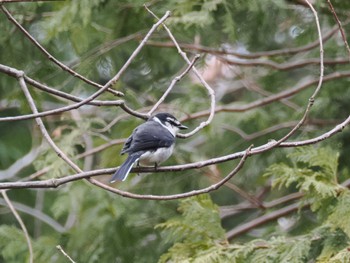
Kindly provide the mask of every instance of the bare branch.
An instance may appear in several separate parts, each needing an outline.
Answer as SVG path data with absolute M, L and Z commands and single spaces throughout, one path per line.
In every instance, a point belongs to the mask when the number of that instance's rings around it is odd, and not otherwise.
M 310 0 L 305 0 L 311 9 L 314 15 L 317 28 L 319 37 L 320 51 L 320 75 L 317 87 L 309 99 L 309 102 L 304 113 L 304 114 L 301 119 L 295 127 L 287 134 L 282 138 L 275 142 L 271 143 L 271 148 L 277 146 L 288 139 L 289 138 L 302 126 L 306 119 L 314 103 L 315 98 L 321 88 L 323 81 L 324 74 L 323 53 L 323 47 L 321 30 L 317 13 L 313 6 L 312 5 L 309 1 Z
M 280 123 L 259 131 L 249 134 L 246 133 L 242 130 L 237 127 L 226 125 L 221 126 L 225 129 L 236 133 L 244 139 L 244 140 L 249 141 L 262 136 L 279 130 L 282 129 L 294 127 L 298 122 L 296 121 L 290 121 L 288 122 Z M 329 125 L 334 124 L 333 121 L 326 122 L 328 121 L 321 122 L 321 120 L 313 120 L 307 119 L 304 124 L 318 125 L 322 126 L 323 125 Z
M 171 200 L 185 198 L 197 195 L 211 192 L 218 189 L 233 177 L 243 166 L 247 158 L 250 154 L 251 147 L 249 147 L 244 153 L 239 163 L 227 176 L 217 183 L 213 184 L 208 187 L 198 190 L 194 190 L 187 192 L 179 194 L 159 196 L 155 195 L 144 195 L 134 194 L 127 192 L 122 191 L 118 189 L 108 186 L 96 180 L 90 182 L 106 190 L 111 192 L 116 193 L 122 196 L 136 199 L 159 200 Z
M 229 241 L 230 240 L 240 235 L 241 234 L 246 232 L 254 228 L 283 216 L 295 211 L 299 209 L 299 205 L 297 202 L 296 204 L 292 204 L 290 205 L 277 210 L 270 213 L 254 219 L 247 223 L 239 225 L 239 226 L 231 230 L 226 233 L 226 237 Z M 303 206 L 306 207 L 307 205 Z
M 246 223 L 234 228 L 226 233 L 227 240 L 230 240 L 238 236 L 251 230 L 256 227 L 260 226 L 271 221 L 281 217 L 287 215 L 300 209 L 303 209 L 311 205 L 309 201 L 301 205 L 300 203 L 295 203 L 259 217 L 252 220 Z M 294 193 L 273 201 L 266 205 L 267 208 L 271 208 L 273 206 L 286 202 L 299 199 L 305 195 L 299 192 L 300 193 Z M 346 187 L 350 187 L 350 180 L 348 180 L 344 182 L 343 181 L 342 186 Z
M 186 138 L 191 136 L 206 126 L 210 124 L 214 117 L 215 113 L 215 107 L 216 103 L 215 98 L 215 93 L 214 91 L 201 75 L 197 69 L 193 65 L 192 70 L 195 74 L 199 80 L 207 90 L 208 94 L 210 97 L 210 112 L 207 121 L 201 122 L 195 129 L 188 133 L 184 134 L 178 134 L 177 136 L 181 138 Z M 179 53 L 187 63 L 189 65 L 191 65 L 191 61 L 188 58 L 186 53 L 182 51 L 181 47 L 180 47 L 175 38 L 167 26 L 163 23 L 162 24 L 164 28 L 167 32 L 170 38 L 176 47 Z M 156 19 L 160 19 L 145 5 L 144 5 L 148 12 L 153 15 Z
M 282 99 L 287 98 L 299 93 L 301 91 L 308 88 L 313 85 L 319 82 L 319 79 L 312 79 L 305 83 L 303 83 L 293 88 L 285 90 L 275 94 L 249 103 L 244 105 L 228 105 L 218 106 L 214 109 L 216 113 L 225 112 L 242 112 L 246 111 L 262 106 L 267 105 L 271 103 Z M 341 71 L 339 72 L 332 73 L 323 77 L 323 83 L 336 79 L 350 77 L 350 71 Z M 203 111 L 191 114 L 180 120 L 185 121 L 190 119 L 194 119 L 206 116 L 211 113 L 207 110 Z
M 57 245 L 56 248 L 68 259 L 71 263 L 75 263 L 75 262 L 63 249 L 60 245 Z
M 28 246 L 29 252 L 29 262 L 32 263 L 33 263 L 33 251 L 31 242 L 30 237 L 26 228 L 26 227 L 21 218 L 12 204 L 10 200 L 7 195 L 6 190 L 2 190 L 1 193 L 7 205 L 8 206 L 18 222 L 23 232 Z
M 231 55 L 235 56 L 239 58 L 250 59 L 254 59 L 262 57 L 289 55 L 298 54 L 304 52 L 309 51 L 319 46 L 319 38 L 313 42 L 304 46 L 294 48 L 290 48 L 278 50 L 265 51 L 253 53 L 241 53 L 230 50 L 223 48 L 219 48 L 221 49 L 207 47 L 196 44 L 192 44 L 182 43 L 179 44 L 181 48 L 188 50 L 195 50 L 193 51 L 208 53 L 216 55 Z M 176 45 L 172 42 L 166 42 L 148 41 L 147 44 L 158 47 L 172 48 Z M 332 29 L 323 36 L 322 41 L 324 44 L 328 40 L 338 31 L 338 27 L 334 26 Z M 350 20 L 348 20 L 343 24 L 349 24 Z
M 256 208 L 257 207 L 264 209 L 264 206 L 260 200 L 254 196 L 246 192 L 242 189 L 234 184 L 226 181 L 225 186 L 231 189 L 244 199 L 251 203 L 252 206 Z M 221 179 L 218 175 L 212 174 L 208 176 L 211 177 L 209 178 L 214 180 L 212 181 L 219 182 Z
M 350 48 L 346 38 L 346 35 L 341 22 L 338 17 L 330 0 L 327 0 L 327 2 L 334 17 L 338 25 L 342 38 L 348 53 L 348 61 L 350 61 Z
M 83 61 L 88 60 L 88 61 L 100 56 L 109 51 L 115 47 L 132 40 L 142 39 L 142 36 L 144 32 L 144 30 L 137 32 L 124 37 L 109 41 L 105 42 L 89 51 L 83 55 L 81 57 L 77 58 L 69 63 L 68 66 L 74 68 L 80 63 Z
M 317 143 L 326 139 L 327 139 L 337 133 L 342 131 L 350 122 L 350 114 L 347 119 L 333 128 L 333 129 L 317 137 L 310 139 L 301 141 L 291 142 L 285 142 L 280 145 L 282 147 L 293 147 L 304 146 Z
M 80 168 L 72 161 L 68 158 L 68 157 L 63 151 L 59 149 L 51 138 L 47 130 L 46 129 L 44 124 L 41 118 L 37 118 L 35 119 L 40 129 L 43 136 L 55 152 L 56 152 L 58 156 L 64 160 L 71 168 L 77 172 L 81 172 Z M 25 82 L 23 77 L 20 77 L 19 80 L 20 85 L 22 90 L 25 95 L 30 107 L 34 114 L 38 113 L 35 103 L 31 95 Z
M 16 174 L 20 171 L 25 167 L 31 164 L 36 158 L 39 154 L 39 151 L 40 147 L 36 147 L 32 149 L 32 150 L 22 157 L 14 162 L 12 165 L 5 170 L 0 170 L 0 181 L 5 180 L 7 180 L 16 176 Z
M 100 89 L 104 89 L 102 88 L 105 87 L 88 79 L 78 73 L 74 71 L 58 60 L 53 56 L 35 39 L 30 35 L 28 31 L 26 31 L 24 27 L 17 21 L 5 7 L 1 5 L 0 7 L 9 20 L 31 41 L 35 46 L 39 48 L 39 50 L 47 56 L 49 60 L 53 62 L 65 71 L 69 72 L 72 76 L 76 77 L 91 85 Z M 113 90 L 108 87 L 107 90 L 111 93 L 118 96 L 123 96 L 123 93 Z
M 152 108 L 148 113 L 148 115 L 152 115 L 153 113 L 165 99 L 171 91 L 177 82 L 178 82 L 189 72 L 196 62 L 200 57 L 200 55 L 196 55 L 193 60 L 183 72 L 179 75 L 174 78 L 168 88 L 163 94 L 162 96 L 158 101 Z
M 320 60 L 318 59 L 312 58 L 303 60 L 299 60 L 295 62 L 278 63 L 268 60 L 252 60 L 246 61 L 237 59 L 221 57 L 219 55 L 218 59 L 224 63 L 231 65 L 241 66 L 248 67 L 262 66 L 272 68 L 272 69 L 285 71 L 289 70 L 298 69 L 307 66 L 311 65 L 320 64 Z M 339 65 L 345 65 L 349 63 L 349 59 L 337 58 L 335 59 L 329 59 L 324 61 L 324 65 L 334 66 Z
M 104 150 L 110 147 L 115 145 L 119 145 L 125 143 L 126 139 L 127 138 L 121 138 L 123 139 L 118 139 L 112 140 L 106 143 L 99 146 L 86 151 L 84 153 L 76 155 L 75 158 L 78 159 L 83 158 L 87 156 L 91 155 Z
M 90 102 L 101 94 L 107 89 L 115 84 L 119 79 L 133 60 L 141 50 L 151 35 L 156 29 L 159 25 L 163 23 L 171 14 L 168 10 L 165 15 L 155 24 L 154 24 L 150 30 L 135 50 L 116 75 L 109 81 L 99 90 L 85 99 L 80 101 L 81 102 L 68 106 L 64 107 L 60 109 L 52 110 L 49 114 L 55 114 L 63 111 L 67 111 L 78 108 Z M 131 114 L 139 116 L 144 116 L 144 115 L 136 112 L 126 106 L 124 102 L 120 102 L 123 109 Z M 6 117 L 0 119 L 3 121 L 14 120 L 15 117 Z M 20 76 L 23 78 L 23 72 L 15 72 L 12 74 L 16 74 L 17 77 Z M 34 117 L 39 117 L 49 113 L 41 114 L 40 115 L 37 111 L 34 116 Z M 29 116 L 31 117 L 27 116 L 29 118 L 33 118 L 33 115 Z M 20 118 L 16 118 L 17 121 Z M 25 118 L 21 116 L 22 119 Z
M 67 183 L 89 177 L 114 173 L 117 168 L 106 168 L 108 169 L 92 170 L 94 171 L 83 172 L 61 178 L 38 181 L 20 182 L 12 182 L 0 183 L 0 189 L 36 188 L 54 188 Z M 131 172 L 140 173 L 174 172 L 182 171 L 192 169 L 196 169 L 215 164 L 221 163 L 244 157 L 244 151 L 202 161 L 180 165 L 170 166 L 165 166 L 157 167 L 156 171 L 153 167 L 141 167 L 133 168 Z M 277 146 L 279 147 L 291 147 L 304 146 L 317 143 L 326 139 L 342 131 L 346 126 L 350 124 L 350 116 L 342 122 L 329 131 L 315 138 L 306 140 L 291 142 L 283 142 Z M 253 148 L 251 148 L 250 155 L 256 154 L 269 150 L 269 143 Z
M 56 231 L 60 233 L 62 233 L 66 231 L 66 229 L 56 221 L 52 218 L 42 212 L 38 210 L 20 203 L 12 201 L 11 204 L 12 202 L 13 207 L 19 211 L 27 214 L 45 223 Z M 0 205 L 6 205 L 6 201 L 4 199 L 0 199 Z

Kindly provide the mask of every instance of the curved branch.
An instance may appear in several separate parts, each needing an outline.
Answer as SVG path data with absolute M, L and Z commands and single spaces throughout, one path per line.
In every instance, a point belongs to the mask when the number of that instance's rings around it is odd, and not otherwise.
M 303 60 L 295 61 L 297 62 L 278 63 L 268 60 L 253 60 L 247 61 L 241 60 L 222 57 L 218 57 L 219 60 L 230 65 L 232 65 L 248 67 L 263 66 L 271 68 L 276 70 L 280 70 L 285 71 L 295 69 L 299 69 L 306 66 L 311 65 L 320 64 L 320 59 L 312 58 Z M 349 64 L 349 59 L 337 58 L 336 59 L 332 59 L 324 60 L 324 64 L 326 65 L 330 65 L 334 66 L 339 65 Z
M 239 235 L 248 231 L 254 228 L 271 221 L 275 219 L 291 213 L 299 209 L 300 208 L 298 203 L 295 203 L 272 212 L 268 214 L 262 216 L 250 221 L 250 222 L 243 224 L 231 230 L 226 233 L 226 237 L 229 241 L 235 237 L 239 236 Z M 307 206 L 306 204 L 303 208 Z
M 210 98 L 210 107 L 208 119 L 206 121 L 202 122 L 194 129 L 191 132 L 184 134 L 179 133 L 176 137 L 185 138 L 189 137 L 193 135 L 203 128 L 210 124 L 214 117 L 215 113 L 215 107 L 216 103 L 215 98 L 215 93 L 214 91 L 202 76 L 197 69 L 193 65 L 192 70 L 202 84 L 206 89 Z M 179 53 L 187 63 L 189 65 L 193 64 L 192 63 L 187 56 L 188 55 L 184 52 L 183 52 L 172 33 L 167 26 L 166 26 L 163 22 L 162 25 L 167 32 L 170 38 L 176 47 Z M 149 13 L 153 15 L 156 19 L 160 19 L 145 5 L 144 6 Z
M 189 50 L 195 50 L 193 51 L 208 53 L 216 55 L 231 55 L 235 56 L 239 58 L 248 59 L 254 59 L 262 57 L 289 55 L 297 54 L 303 52 L 311 50 L 319 46 L 319 39 L 315 40 L 315 41 L 308 44 L 304 46 L 294 48 L 290 48 L 277 50 L 265 51 L 245 54 L 225 49 L 226 48 L 212 48 L 194 44 L 180 43 L 181 48 Z M 172 42 L 166 42 L 148 41 L 147 44 L 158 47 L 172 48 L 176 45 Z M 323 36 L 322 41 L 323 43 L 330 39 L 338 30 L 338 26 L 334 26 L 332 29 Z M 348 24 L 350 20 L 348 20 L 343 24 Z
M 218 106 L 214 109 L 216 113 L 225 112 L 242 112 L 246 111 L 262 106 L 267 105 L 275 101 L 290 97 L 311 86 L 319 82 L 319 79 L 314 79 L 293 88 L 286 90 L 280 92 L 270 96 L 262 98 L 244 105 L 232 105 Z M 350 71 L 343 71 L 341 72 L 337 72 L 326 75 L 323 78 L 323 83 L 336 79 L 341 78 L 350 77 Z M 198 118 L 207 116 L 209 113 L 208 109 L 204 111 L 201 111 L 196 113 L 187 115 L 185 118 L 181 119 L 181 121 L 185 121 Z
M 7 205 L 8 206 L 18 222 L 23 232 L 28 246 L 29 252 L 29 262 L 32 263 L 33 263 L 34 253 L 33 255 L 33 250 L 29 234 L 25 225 L 21 218 L 12 204 L 6 193 L 6 190 L 2 190 L 1 193 Z
M 42 212 L 41 211 L 17 202 L 12 201 L 12 204 L 15 209 L 22 212 L 32 216 L 32 217 L 36 218 L 45 223 L 56 231 L 60 233 L 62 233 L 66 231 L 66 229 L 56 221 L 52 218 Z M 1 199 L 0 200 L 0 205 L 6 205 L 6 204 L 5 200 Z
M 37 40 L 32 37 L 29 33 L 11 14 L 5 7 L 1 5 L 0 7 L 9 20 L 31 41 L 39 50 L 47 56 L 49 60 L 53 62 L 65 71 L 69 72 L 72 76 L 76 77 L 89 84 L 102 90 L 103 86 L 88 79 L 78 73 L 74 71 L 58 60 L 53 56 L 43 47 L 41 45 Z M 109 88 L 107 88 L 108 91 L 113 94 L 119 96 L 123 96 L 123 93 Z
M 105 168 L 107 169 L 102 169 L 78 173 L 73 175 L 69 175 L 62 178 L 51 179 L 39 181 L 19 182 L 12 182 L 0 183 L 0 189 L 8 189 L 31 188 L 55 188 L 61 185 L 85 178 L 101 175 L 111 174 L 115 172 L 117 168 Z M 139 173 L 148 173 L 171 172 L 178 172 L 191 169 L 196 169 L 211 165 L 225 162 L 243 157 L 244 151 L 202 161 L 180 165 L 157 167 L 156 171 L 153 167 L 137 167 L 132 169 L 132 172 Z M 301 141 L 289 142 L 283 142 L 276 147 L 291 147 L 304 146 L 317 143 L 326 139 L 342 131 L 346 126 L 350 124 L 350 114 L 347 119 L 342 122 L 329 131 L 315 138 Z M 250 149 L 250 156 L 259 153 L 263 150 L 267 151 L 269 143 Z
M 194 190 L 187 192 L 179 194 L 169 195 L 162 195 L 164 196 L 156 195 L 143 195 L 135 194 L 127 192 L 111 187 L 100 182 L 96 180 L 90 182 L 108 191 L 115 193 L 124 197 L 127 197 L 135 199 L 159 200 L 171 200 L 185 198 L 197 195 L 211 192 L 218 189 L 233 177 L 243 166 L 247 158 L 250 155 L 251 145 L 244 153 L 238 165 L 224 178 L 217 183 L 213 184 L 208 187 L 198 190 Z

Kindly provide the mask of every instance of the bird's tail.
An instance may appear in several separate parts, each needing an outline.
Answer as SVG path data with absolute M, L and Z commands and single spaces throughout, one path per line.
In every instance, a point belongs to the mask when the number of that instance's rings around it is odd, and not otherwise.
M 136 153 L 129 155 L 125 161 L 114 174 L 112 177 L 113 178 L 109 181 L 112 183 L 116 181 L 124 181 L 127 177 L 134 163 L 139 159 L 142 154 L 142 152 L 138 153 Z

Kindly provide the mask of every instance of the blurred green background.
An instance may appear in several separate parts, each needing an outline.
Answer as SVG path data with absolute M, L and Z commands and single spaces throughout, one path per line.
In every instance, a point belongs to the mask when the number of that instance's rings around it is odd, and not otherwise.
M 346 252 L 350 235 L 349 227 L 345 222 L 349 198 L 348 190 L 340 186 L 349 176 L 350 132 L 345 128 L 342 133 L 310 147 L 299 149 L 276 148 L 248 159 L 243 169 L 226 185 L 210 194 L 183 200 L 162 201 L 134 200 L 115 195 L 82 181 L 76 181 L 54 189 L 20 189 L 7 192 L 24 221 L 32 240 L 35 262 L 69 262 L 55 247 L 59 244 L 77 262 L 331 262 L 349 257 Z M 314 82 L 286 99 L 239 111 L 219 110 L 211 124 L 190 138 L 177 140 L 176 152 L 164 165 L 182 164 L 204 160 L 244 150 L 251 144 L 258 146 L 283 137 L 300 119 L 315 88 L 320 73 L 319 60 L 319 46 L 297 52 L 318 39 L 314 15 L 303 1 L 180 0 L 176 1 L 152 1 L 145 4 L 161 18 L 168 9 L 173 13 L 166 23 L 191 59 L 196 54 L 202 54 L 196 65 L 215 92 L 218 107 L 239 108 L 264 98 Z M 3 4 L 19 23 L 56 58 L 82 75 L 102 85 L 118 72 L 156 20 L 144 8 L 145 1 L 82 0 Z M 118 107 L 83 106 L 77 110 L 44 117 L 44 123 L 58 146 L 85 171 L 119 166 L 125 158 L 119 155 L 123 144 L 117 144 L 84 158 L 81 154 L 116 139 L 126 138 L 142 120 L 128 114 Z M 327 1 L 317 1 L 316 5 L 323 36 L 333 32 L 324 42 L 325 68 L 326 79 L 305 124 L 289 140 L 296 141 L 319 136 L 347 118 L 349 114 L 350 88 L 348 54 Z M 113 88 L 124 93 L 122 99 L 106 92 L 97 99 L 104 100 L 123 99 L 130 108 L 146 113 L 157 102 L 174 78 L 186 68 L 186 64 L 171 43 L 165 30 L 160 26 Z M 21 180 L 38 172 L 43 172 L 36 180 L 67 176 L 75 173 L 47 145 L 35 122 L 31 120 L 0 123 L 0 178 L 1 182 Z M 24 71 L 26 75 L 55 89 L 84 98 L 95 92 L 95 88 L 74 77 L 53 63 L 0 11 L 0 64 Z M 140 194 L 169 195 L 206 187 L 228 174 L 239 161 L 230 161 L 208 167 L 178 172 L 130 175 L 127 181 L 114 186 L 124 190 Z M 208 110 L 210 101 L 206 90 L 192 74 L 188 74 L 176 85 L 159 110 L 171 112 L 192 129 L 208 117 L 189 118 L 190 114 Z M 0 262 L 27 262 L 29 257 L 27 245 L 20 227 L 2 199 L 0 201 Z M 30 114 L 31 110 L 15 78 L 0 72 L 0 117 Z M 231 238 L 225 235 L 233 229 L 292 204 L 300 204 L 300 212 L 294 210 L 277 220 L 267 221 Z M 65 106 L 73 103 L 29 86 L 40 112 Z M 350 1 L 333 0 L 333 4 L 345 33 L 349 32 Z M 264 208 L 258 207 L 246 196 L 257 199 L 264 207 L 269 201 L 289 199 Z M 298 198 L 287 199 L 294 193 L 303 193 L 301 204 Z M 279 55 L 270 56 L 268 51 L 282 50 Z M 100 176 L 99 180 L 107 183 L 110 176 Z M 311 200 L 312 208 L 301 209 Z M 30 163 L 17 162 L 27 156 Z M 282 69 L 272 68 L 271 64 L 286 67 Z M 294 67 L 287 67 L 295 63 L 301 63 Z

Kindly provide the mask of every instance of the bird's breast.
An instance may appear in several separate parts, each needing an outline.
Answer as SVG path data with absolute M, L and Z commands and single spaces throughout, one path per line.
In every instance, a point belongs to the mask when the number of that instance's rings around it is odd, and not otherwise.
M 141 156 L 139 160 L 141 165 L 154 165 L 155 163 L 159 164 L 163 162 L 169 158 L 173 152 L 174 144 L 170 147 L 165 147 L 159 148 L 155 151 L 148 151 Z

